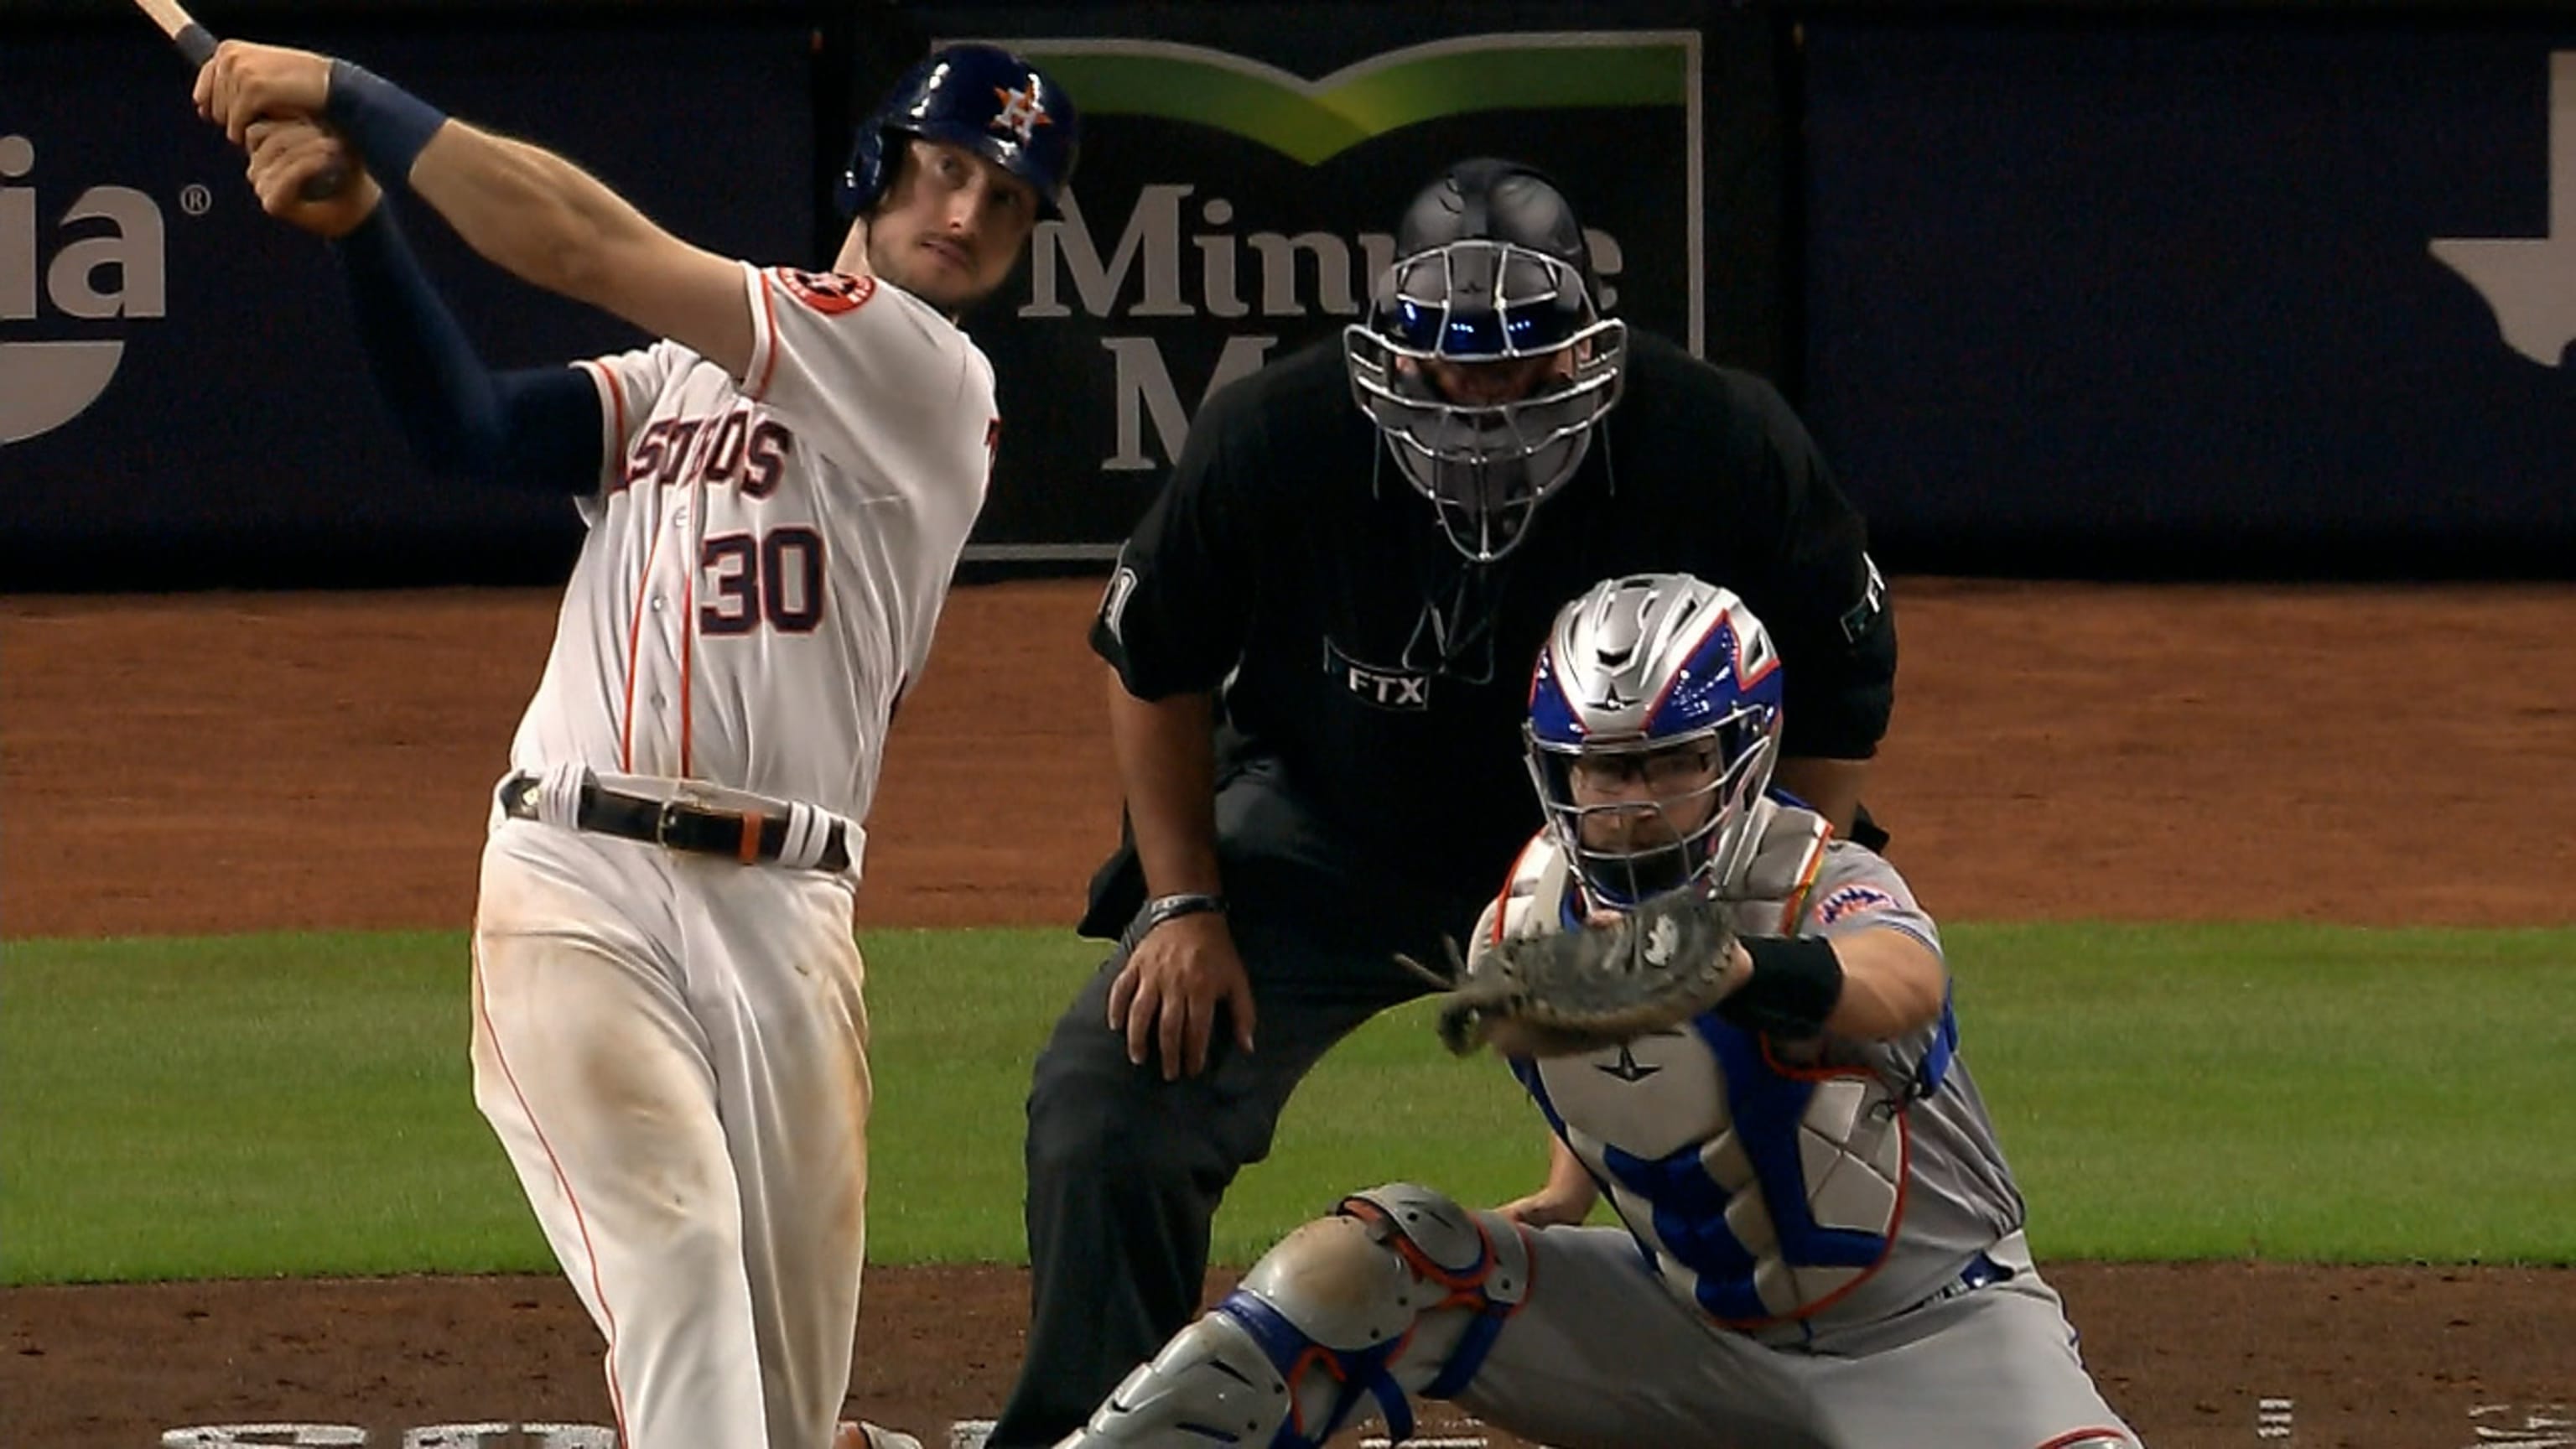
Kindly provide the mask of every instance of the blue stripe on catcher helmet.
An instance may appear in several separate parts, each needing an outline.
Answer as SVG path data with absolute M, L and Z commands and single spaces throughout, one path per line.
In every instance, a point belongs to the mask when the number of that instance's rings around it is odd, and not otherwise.
M 836 193 L 843 216 L 855 218 L 879 200 L 891 179 L 898 149 L 888 138 L 912 135 L 969 148 L 1034 188 L 1043 217 L 1057 219 L 1078 155 L 1079 119 L 1071 96 L 1036 67 L 1006 49 L 972 44 L 949 47 L 929 55 L 906 72 L 858 129 Z
M 1771 780 L 1782 719 L 1783 692 L 1777 653 L 1764 627 L 1734 593 L 1683 574 L 1643 574 L 1603 581 L 1559 610 L 1534 671 L 1525 736 L 1528 765 L 1551 828 L 1595 901 L 1621 907 L 1693 883 L 1726 894 L 1758 846 L 1754 808 Z

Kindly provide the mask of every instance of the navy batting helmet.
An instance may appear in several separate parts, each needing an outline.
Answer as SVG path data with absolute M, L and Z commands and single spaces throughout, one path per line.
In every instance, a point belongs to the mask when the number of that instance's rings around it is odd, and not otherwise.
M 856 217 L 879 199 L 892 177 L 894 158 L 887 145 L 889 136 L 916 136 L 966 147 L 1008 171 L 1035 189 L 1043 216 L 1058 218 L 1064 190 L 1074 168 L 1078 147 L 1078 118 L 1070 95 L 1042 72 L 1009 51 L 982 45 L 957 45 L 932 54 L 908 70 L 859 129 L 837 192 L 843 215 Z

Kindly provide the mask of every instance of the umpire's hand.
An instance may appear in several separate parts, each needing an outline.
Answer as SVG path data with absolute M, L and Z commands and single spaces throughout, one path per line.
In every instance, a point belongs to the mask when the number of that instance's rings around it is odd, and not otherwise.
M 1108 997 L 1107 1026 L 1126 1035 L 1131 1063 L 1144 1066 L 1150 1044 L 1159 1048 L 1162 1076 L 1167 1081 L 1200 1074 L 1206 1067 L 1219 1006 L 1227 1008 L 1238 1045 L 1247 1053 L 1254 1049 L 1254 1003 L 1249 979 L 1221 913 L 1201 912 L 1162 921 L 1138 943 L 1112 984 Z

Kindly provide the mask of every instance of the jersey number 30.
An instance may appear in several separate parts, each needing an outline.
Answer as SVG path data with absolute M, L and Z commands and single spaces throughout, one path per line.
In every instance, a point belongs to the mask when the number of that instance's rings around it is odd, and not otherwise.
M 821 622 L 825 581 L 825 542 L 815 529 L 790 524 L 756 537 L 746 532 L 711 536 L 704 540 L 700 563 L 705 590 L 697 617 L 702 635 L 746 635 L 763 623 L 783 633 L 810 633 Z

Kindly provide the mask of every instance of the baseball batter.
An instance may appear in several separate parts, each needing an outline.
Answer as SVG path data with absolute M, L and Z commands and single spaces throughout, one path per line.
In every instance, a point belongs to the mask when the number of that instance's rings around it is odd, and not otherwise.
M 1069 1445 L 1316 1444 L 1359 1415 L 1382 1414 L 1398 1440 L 1412 1431 L 1411 1397 L 1454 1399 L 1488 1423 L 1564 1449 L 1705 1445 L 2114 1449 L 2137 1441 L 2089 1380 L 2058 1298 L 2036 1272 L 2023 1231 L 2024 1207 L 1958 1047 L 1937 930 L 1896 870 L 1769 785 L 1781 718 L 1780 667 L 1768 635 L 1735 595 L 1682 574 L 1607 580 L 1561 610 L 1534 673 L 1528 734 L 1531 771 L 1549 819 L 1478 926 L 1480 942 L 1577 930 L 1671 889 L 1713 890 L 1744 939 L 1729 946 L 1730 994 L 1681 1028 L 1594 1053 L 1509 1061 L 1555 1135 L 1546 1186 L 1496 1211 L 1471 1211 L 1430 1189 L 1400 1182 L 1358 1194 L 1274 1247 L 1229 1297 L 1129 1377 Z M 1581 1226 L 1605 1195 L 1622 1227 Z
M 251 149 L 251 177 L 270 210 L 337 239 L 373 367 L 417 448 L 449 469 L 572 494 L 589 532 L 562 605 L 555 643 L 496 792 L 475 928 L 472 1050 L 475 1090 L 565 1271 L 607 1340 L 607 1385 L 623 1441 L 639 1449 L 824 1449 L 833 1443 L 913 1444 L 909 1436 L 836 1422 L 849 1382 L 863 1251 L 869 1074 L 861 960 L 851 933 L 868 811 L 894 706 L 925 664 L 947 585 L 985 494 L 998 423 L 992 369 L 954 319 L 1001 283 L 1041 215 L 1053 214 L 1074 159 L 1076 114 L 1054 83 L 1005 51 L 963 46 L 926 59 L 860 129 L 843 192 L 856 221 L 832 273 L 732 262 L 673 239 L 559 157 L 451 120 L 363 69 L 300 52 L 227 44 L 199 77 L 201 107 Z M 372 180 L 320 207 L 300 202 L 302 179 L 354 150 L 373 174 L 404 183 L 491 261 L 662 334 L 651 348 L 535 373 L 487 373 L 422 278 Z M 339 135 L 277 119 L 321 115 Z

